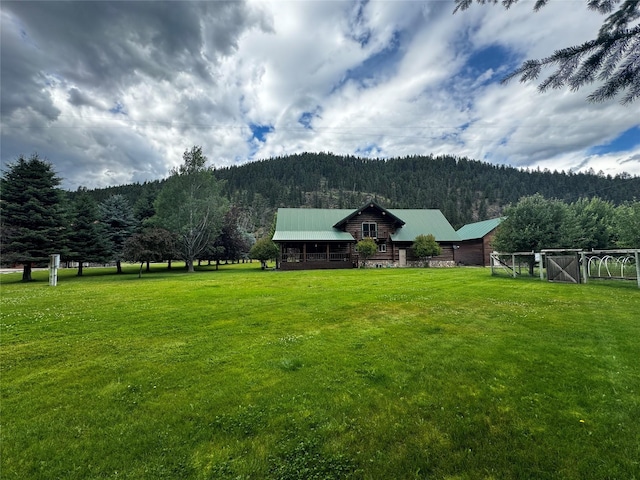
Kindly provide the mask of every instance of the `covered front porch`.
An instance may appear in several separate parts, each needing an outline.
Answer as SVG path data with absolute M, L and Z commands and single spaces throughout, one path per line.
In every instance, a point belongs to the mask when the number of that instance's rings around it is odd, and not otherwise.
M 281 270 L 325 269 L 344 269 L 357 267 L 358 261 L 358 256 L 353 243 L 337 242 L 286 242 L 280 244 L 280 252 L 279 265 Z

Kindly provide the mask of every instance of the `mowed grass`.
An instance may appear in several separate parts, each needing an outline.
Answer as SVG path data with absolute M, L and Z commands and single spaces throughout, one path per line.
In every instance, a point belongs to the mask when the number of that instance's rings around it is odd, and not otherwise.
M 48 287 L 46 271 L 35 273 L 40 282 L 21 285 L 17 273 L 1 277 L 1 478 L 33 479 L 164 478 L 189 479 L 518 479 L 640 479 L 640 291 L 633 281 L 564 285 L 531 280 L 491 277 L 487 269 L 384 269 L 292 272 L 261 271 L 256 263 L 201 270 L 194 274 L 157 270 L 138 279 L 134 266 L 123 276 L 90 269 L 84 278 L 76 278 L 73 271 L 62 271 L 58 287 Z

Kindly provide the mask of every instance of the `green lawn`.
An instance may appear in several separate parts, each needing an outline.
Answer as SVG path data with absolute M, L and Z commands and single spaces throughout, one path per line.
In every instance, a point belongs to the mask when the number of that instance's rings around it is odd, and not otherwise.
M 47 272 L 35 272 L 38 282 L 22 285 L 18 273 L 0 277 L 1 479 L 169 478 L 174 479 L 445 479 L 640 479 L 640 291 L 634 282 L 594 282 L 587 285 L 552 284 L 538 280 L 492 277 L 488 269 L 383 269 L 292 272 L 261 271 L 257 263 L 204 269 L 194 274 L 159 269 L 138 279 L 135 265 L 119 276 L 111 270 L 87 270 L 85 278 L 75 278 L 75 271 L 62 271 L 57 288 L 47 286 Z

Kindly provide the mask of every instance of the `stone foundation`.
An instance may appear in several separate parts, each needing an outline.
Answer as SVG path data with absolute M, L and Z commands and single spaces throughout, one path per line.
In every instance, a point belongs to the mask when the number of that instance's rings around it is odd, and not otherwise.
M 451 268 L 457 266 L 455 261 L 431 260 L 426 262 L 424 261 L 408 261 L 406 267 L 413 268 L 422 268 L 426 267 L 437 268 Z M 398 262 L 386 261 L 366 261 L 366 268 L 399 268 L 400 266 Z M 360 266 L 362 267 L 362 263 Z

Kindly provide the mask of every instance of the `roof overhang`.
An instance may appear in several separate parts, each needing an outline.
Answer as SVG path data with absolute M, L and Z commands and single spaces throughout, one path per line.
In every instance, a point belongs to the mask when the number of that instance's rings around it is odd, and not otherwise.
M 310 241 L 333 242 L 355 242 L 355 240 L 349 232 L 337 231 L 276 231 L 273 237 L 273 242 L 299 242 Z

